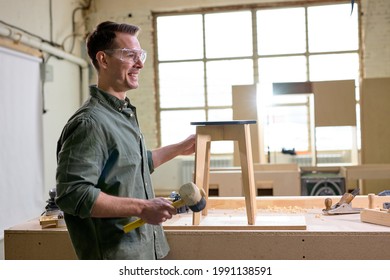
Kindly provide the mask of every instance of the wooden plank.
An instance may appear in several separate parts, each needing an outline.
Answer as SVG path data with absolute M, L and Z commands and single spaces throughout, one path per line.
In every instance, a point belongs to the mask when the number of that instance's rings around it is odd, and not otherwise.
M 372 78 L 368 79 L 363 79 L 361 89 L 361 162 L 364 164 L 390 164 L 389 140 L 390 136 L 389 115 L 390 93 L 390 78 Z M 367 193 L 373 192 L 374 193 L 390 188 L 390 179 L 382 179 L 378 180 L 374 179 L 367 180 L 363 180 L 364 188 Z
M 369 223 L 381 225 L 390 227 L 390 214 L 388 211 L 384 211 L 377 209 L 363 209 L 360 214 L 361 221 Z
M 375 78 L 373 79 L 363 79 L 362 83 L 361 106 L 361 112 L 362 150 L 361 154 L 362 158 L 362 163 L 367 164 L 390 163 L 390 155 L 388 145 L 390 136 L 389 115 L 390 93 L 390 78 Z
M 341 196 L 317 196 L 313 197 L 301 196 L 284 196 L 282 197 L 257 197 L 256 199 L 257 209 L 264 209 L 280 207 L 281 208 L 301 208 L 310 209 L 317 208 L 321 209 L 325 208 L 324 202 L 326 198 L 331 198 L 334 203 L 340 200 Z M 245 207 L 245 201 L 243 197 L 209 197 L 208 202 L 208 209 L 237 209 Z M 357 195 L 352 201 L 352 206 L 358 208 L 368 208 L 369 204 L 368 197 L 367 195 Z M 373 207 L 377 208 L 381 208 L 384 202 L 390 202 L 390 196 L 375 196 L 374 203 Z
M 355 80 L 345 80 L 343 81 L 336 81 L 314 82 L 313 85 L 315 108 L 315 127 L 324 126 L 356 126 L 356 108 L 355 85 Z
M 257 95 L 257 90 L 256 85 L 240 85 L 238 86 L 232 86 L 232 98 L 233 120 L 258 120 Z M 261 125 L 258 121 L 257 123 L 250 126 L 250 131 L 252 150 L 253 162 L 258 163 L 262 162 L 261 158 L 261 154 L 264 149 L 263 144 L 261 140 L 262 138 L 260 126 Z M 234 166 L 240 166 L 240 157 L 239 153 L 238 144 L 234 142 Z
M 288 214 L 264 214 L 255 216 L 255 225 L 248 225 L 245 214 L 245 210 L 243 208 L 235 210 L 228 209 L 220 210 L 211 210 L 208 215 L 202 218 L 199 225 L 192 225 L 192 214 L 178 214 L 163 224 L 164 230 L 184 230 L 188 231 L 211 230 L 221 231 L 234 230 L 306 230 L 306 221 L 304 215 Z
M 362 164 L 364 165 L 349 166 L 345 166 L 341 167 L 341 171 L 343 176 L 348 180 L 361 179 L 390 179 L 390 164 Z

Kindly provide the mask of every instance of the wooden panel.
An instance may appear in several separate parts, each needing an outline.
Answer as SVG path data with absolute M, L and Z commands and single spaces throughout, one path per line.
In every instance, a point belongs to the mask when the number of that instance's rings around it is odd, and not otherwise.
M 66 227 L 58 228 L 42 229 L 39 223 L 39 218 L 29 221 L 24 224 L 18 225 L 10 229 L 3 231 L 5 232 L 4 239 L 4 245 L 5 259 L 10 260 L 59 260 L 78 259 L 73 249 L 69 235 Z
M 346 178 L 346 180 L 367 179 L 390 179 L 390 164 L 363 164 L 365 165 L 349 166 L 344 166 L 340 168 L 342 176 Z
M 389 143 L 390 135 L 390 78 L 379 78 L 375 79 L 364 79 L 362 83 L 361 110 L 362 149 L 362 163 L 365 164 L 390 163 L 390 147 Z
M 232 96 L 233 118 L 235 120 L 258 120 L 257 101 L 257 92 L 256 85 L 243 85 L 239 86 L 232 86 Z M 260 125 L 258 121 L 256 124 L 251 124 L 250 129 L 252 149 L 252 157 L 254 163 L 260 163 L 260 152 L 262 148 L 260 129 Z M 235 142 L 234 155 L 234 166 L 240 166 L 240 158 L 238 152 L 238 147 Z
M 390 259 L 390 251 L 383 248 L 384 244 L 389 244 L 390 240 L 390 233 L 364 232 L 355 232 L 338 234 L 337 232 L 322 232 L 310 233 L 303 231 L 275 232 L 253 231 L 241 231 L 219 232 L 211 231 L 197 232 L 193 231 L 189 232 L 168 231 L 166 234 L 171 250 L 166 259 L 181 260 L 202 260 L 206 259 L 211 260 L 317 260 L 367 260 Z
M 356 126 L 356 108 L 355 85 L 355 80 L 344 80 L 342 81 L 313 82 L 312 84 L 314 94 L 315 112 L 315 127 L 324 126 Z
M 382 225 L 390 227 L 390 213 L 386 211 L 382 211 L 378 209 L 363 209 L 360 214 L 361 220 L 361 221 L 374 224 Z
M 390 127 L 389 123 L 390 117 L 390 78 L 374 78 L 372 79 L 364 79 L 362 82 L 361 107 L 361 160 L 362 164 L 379 164 L 390 163 L 390 147 L 389 143 L 390 135 Z M 366 192 L 372 192 L 376 193 L 386 189 L 390 189 L 390 180 L 364 180 L 363 182 Z

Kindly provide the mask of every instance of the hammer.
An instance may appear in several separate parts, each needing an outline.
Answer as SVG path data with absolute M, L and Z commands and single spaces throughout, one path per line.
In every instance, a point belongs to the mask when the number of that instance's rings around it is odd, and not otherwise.
M 205 193 L 203 189 L 199 189 L 194 183 L 190 182 L 180 187 L 179 191 L 180 199 L 172 203 L 175 208 L 179 208 L 186 205 L 194 212 L 199 212 L 203 210 L 206 206 Z M 141 226 L 146 223 L 142 219 L 138 219 L 128 224 L 123 227 L 124 232 L 127 233 L 134 229 L 135 229 Z

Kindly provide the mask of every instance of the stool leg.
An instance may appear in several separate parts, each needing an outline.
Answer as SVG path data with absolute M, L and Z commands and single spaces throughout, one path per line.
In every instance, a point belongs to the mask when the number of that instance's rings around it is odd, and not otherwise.
M 208 184 L 209 179 L 210 159 L 210 142 L 211 138 L 210 135 L 197 134 L 196 140 L 195 163 L 194 182 L 199 188 L 203 188 L 205 192 L 206 196 L 206 208 L 202 211 L 204 215 L 207 215 L 207 207 L 209 187 Z M 194 213 L 193 214 L 193 225 L 199 225 L 201 217 L 201 212 Z
M 254 177 L 253 164 L 251 143 L 249 125 L 244 125 L 243 130 L 240 134 L 239 132 L 238 142 L 240 157 L 241 166 L 242 174 L 242 182 L 246 205 L 247 217 L 249 225 L 255 225 L 256 202 L 256 198 Z

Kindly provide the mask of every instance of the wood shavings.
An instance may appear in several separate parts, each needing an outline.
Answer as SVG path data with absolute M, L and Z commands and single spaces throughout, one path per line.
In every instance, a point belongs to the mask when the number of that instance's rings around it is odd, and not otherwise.
M 294 213 L 292 214 L 299 213 L 306 213 L 307 211 L 308 210 L 297 206 L 280 207 L 276 206 L 269 206 L 265 209 L 261 209 L 265 212 L 269 212 L 286 213 Z

